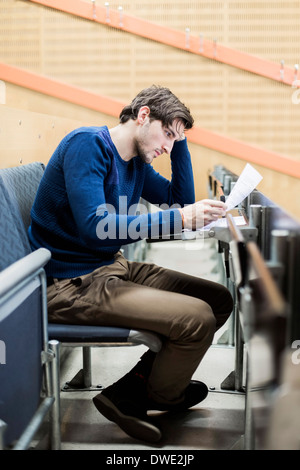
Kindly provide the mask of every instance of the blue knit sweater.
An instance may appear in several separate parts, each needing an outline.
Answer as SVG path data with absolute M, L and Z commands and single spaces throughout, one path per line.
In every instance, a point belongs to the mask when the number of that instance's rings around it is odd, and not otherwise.
M 144 163 L 139 157 L 135 157 L 128 162 L 123 161 L 110 137 L 109 129 L 105 126 L 79 128 L 67 135 L 61 142 L 50 159 L 40 184 L 31 214 L 32 222 L 29 231 L 29 237 L 33 250 L 43 246 L 51 251 L 52 257 L 46 268 L 47 275 L 60 278 L 75 277 L 91 272 L 98 267 L 113 262 L 115 253 L 124 245 L 150 236 L 180 231 L 182 222 L 180 212 L 174 208 L 147 214 L 143 207 L 138 215 L 135 210 L 141 197 L 152 204 L 172 206 L 177 203 L 177 207 L 194 202 L 194 189 L 192 167 L 186 140 L 175 143 L 171 154 L 172 178 L 170 182 L 154 170 L 152 166 Z

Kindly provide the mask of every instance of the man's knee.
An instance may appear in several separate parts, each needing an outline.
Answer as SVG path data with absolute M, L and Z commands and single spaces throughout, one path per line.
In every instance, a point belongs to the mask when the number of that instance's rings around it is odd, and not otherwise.
M 191 309 L 188 313 L 188 320 L 186 324 L 188 330 L 191 336 L 196 340 L 202 339 L 206 337 L 210 337 L 214 334 L 216 326 L 216 319 L 211 308 L 206 302 L 200 301 L 197 309 Z
M 219 307 L 220 313 L 226 314 L 229 316 L 233 309 L 233 300 L 232 296 L 230 292 L 225 286 L 221 285 L 220 286 L 218 299 L 219 301 Z
M 213 313 L 211 309 L 209 308 L 206 315 L 203 317 L 202 322 L 202 328 L 209 334 L 213 335 L 215 333 L 216 325 L 216 318 Z

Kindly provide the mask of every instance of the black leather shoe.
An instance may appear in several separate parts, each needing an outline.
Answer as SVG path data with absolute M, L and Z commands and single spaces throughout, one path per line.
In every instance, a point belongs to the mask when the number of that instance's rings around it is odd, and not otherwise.
M 148 399 L 147 404 L 147 410 L 154 410 L 174 412 L 178 412 L 186 410 L 201 402 L 206 398 L 208 394 L 208 390 L 207 386 L 203 383 L 195 380 L 191 380 L 185 392 L 185 396 L 183 401 L 177 404 L 173 405 L 164 404 L 155 402 L 154 400 Z
M 144 385 L 141 384 L 141 379 L 130 377 L 130 383 L 124 384 L 129 381 L 127 377 L 122 379 L 118 382 L 105 389 L 99 394 L 93 398 L 93 402 L 99 412 L 109 420 L 115 423 L 126 433 L 130 436 L 137 439 L 149 442 L 158 442 L 162 436 L 160 429 L 155 425 L 147 415 L 146 400 L 146 394 L 144 390 Z

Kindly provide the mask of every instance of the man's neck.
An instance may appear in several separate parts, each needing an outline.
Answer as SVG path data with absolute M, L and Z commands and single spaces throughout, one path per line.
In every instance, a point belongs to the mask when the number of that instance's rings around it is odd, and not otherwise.
M 119 154 L 124 161 L 130 161 L 136 154 L 136 150 L 134 140 L 135 124 L 133 120 L 131 120 L 124 124 L 118 124 L 116 127 L 109 129 L 110 135 L 113 142 Z

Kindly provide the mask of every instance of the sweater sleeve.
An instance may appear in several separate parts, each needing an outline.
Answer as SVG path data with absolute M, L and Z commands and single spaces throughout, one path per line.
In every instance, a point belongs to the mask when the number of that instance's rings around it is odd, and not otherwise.
M 170 207 L 173 205 L 178 205 L 182 207 L 186 204 L 191 204 L 195 202 L 195 197 L 193 173 L 190 152 L 189 152 L 186 139 L 175 143 L 170 156 L 172 173 L 171 181 L 165 178 L 155 171 L 152 166 L 148 165 L 142 196 L 146 200 L 153 204 L 159 205 L 166 204 Z

